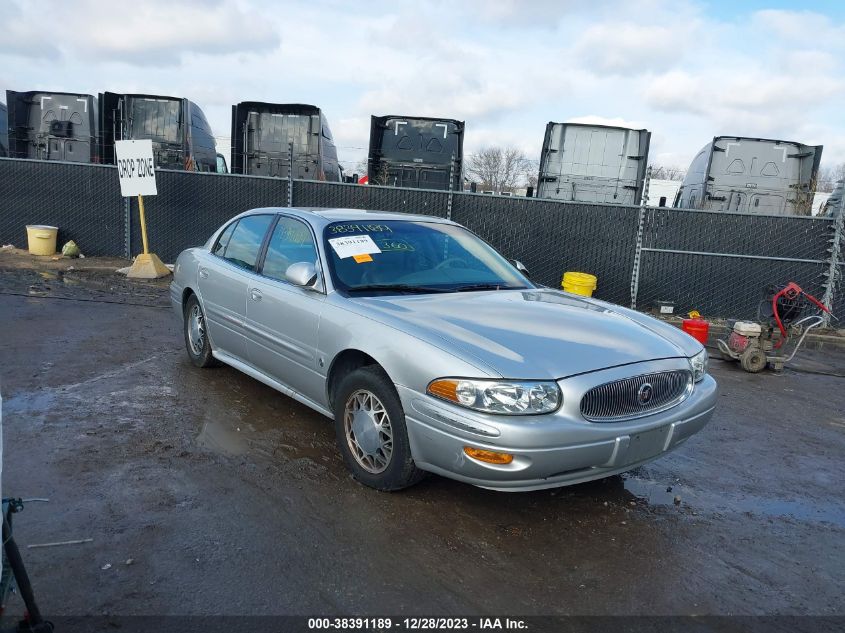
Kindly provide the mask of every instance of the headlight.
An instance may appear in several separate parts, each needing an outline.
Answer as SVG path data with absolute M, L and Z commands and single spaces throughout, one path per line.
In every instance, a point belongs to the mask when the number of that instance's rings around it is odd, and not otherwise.
M 559 388 L 555 382 L 535 381 L 512 381 L 478 380 L 455 378 L 445 378 L 432 381 L 426 391 L 431 395 L 473 410 L 496 414 L 528 415 L 549 413 L 558 409 L 562 401 L 562 396 Z
M 701 381 L 708 372 L 709 364 L 709 357 L 706 350 L 702 350 L 702 351 L 689 359 L 689 360 L 695 383 Z

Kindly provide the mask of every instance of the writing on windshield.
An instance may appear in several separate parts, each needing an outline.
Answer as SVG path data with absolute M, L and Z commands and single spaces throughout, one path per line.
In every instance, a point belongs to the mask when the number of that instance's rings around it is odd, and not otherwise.
M 469 231 L 457 225 L 435 222 L 399 220 L 389 220 L 377 222 L 337 222 L 327 226 L 324 235 L 329 262 L 329 269 L 336 287 L 340 290 L 386 292 L 393 288 L 408 292 L 413 290 L 432 291 L 454 291 L 519 288 L 533 287 L 505 258 Z M 358 251 L 350 251 L 351 245 L 364 242 L 356 239 L 351 242 L 341 241 L 347 238 L 363 238 L 374 246 Z M 368 257 L 354 257 L 364 252 Z

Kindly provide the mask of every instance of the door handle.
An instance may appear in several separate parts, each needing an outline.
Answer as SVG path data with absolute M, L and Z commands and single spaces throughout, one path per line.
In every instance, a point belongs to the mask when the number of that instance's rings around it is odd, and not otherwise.
M 200 278 L 205 279 L 207 279 L 209 275 L 208 270 L 204 268 L 200 268 L 198 272 Z
M 262 298 L 262 294 L 260 290 L 253 288 L 254 289 L 250 289 L 250 296 L 253 301 L 260 301 Z

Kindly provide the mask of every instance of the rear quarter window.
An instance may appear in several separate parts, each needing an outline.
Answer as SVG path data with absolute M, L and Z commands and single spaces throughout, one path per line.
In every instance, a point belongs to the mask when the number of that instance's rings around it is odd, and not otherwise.
M 222 257 L 224 253 L 233 232 L 238 222 L 236 221 L 228 225 L 220 235 L 212 249 L 212 253 Z

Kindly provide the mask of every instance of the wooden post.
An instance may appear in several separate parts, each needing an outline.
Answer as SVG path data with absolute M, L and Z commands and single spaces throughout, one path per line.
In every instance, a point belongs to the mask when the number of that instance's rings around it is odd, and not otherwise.
M 138 197 L 139 209 L 140 223 L 142 235 L 143 251 L 144 255 L 149 253 L 148 246 L 147 230 L 146 227 L 145 212 L 143 200 L 143 196 L 139 194 Z

